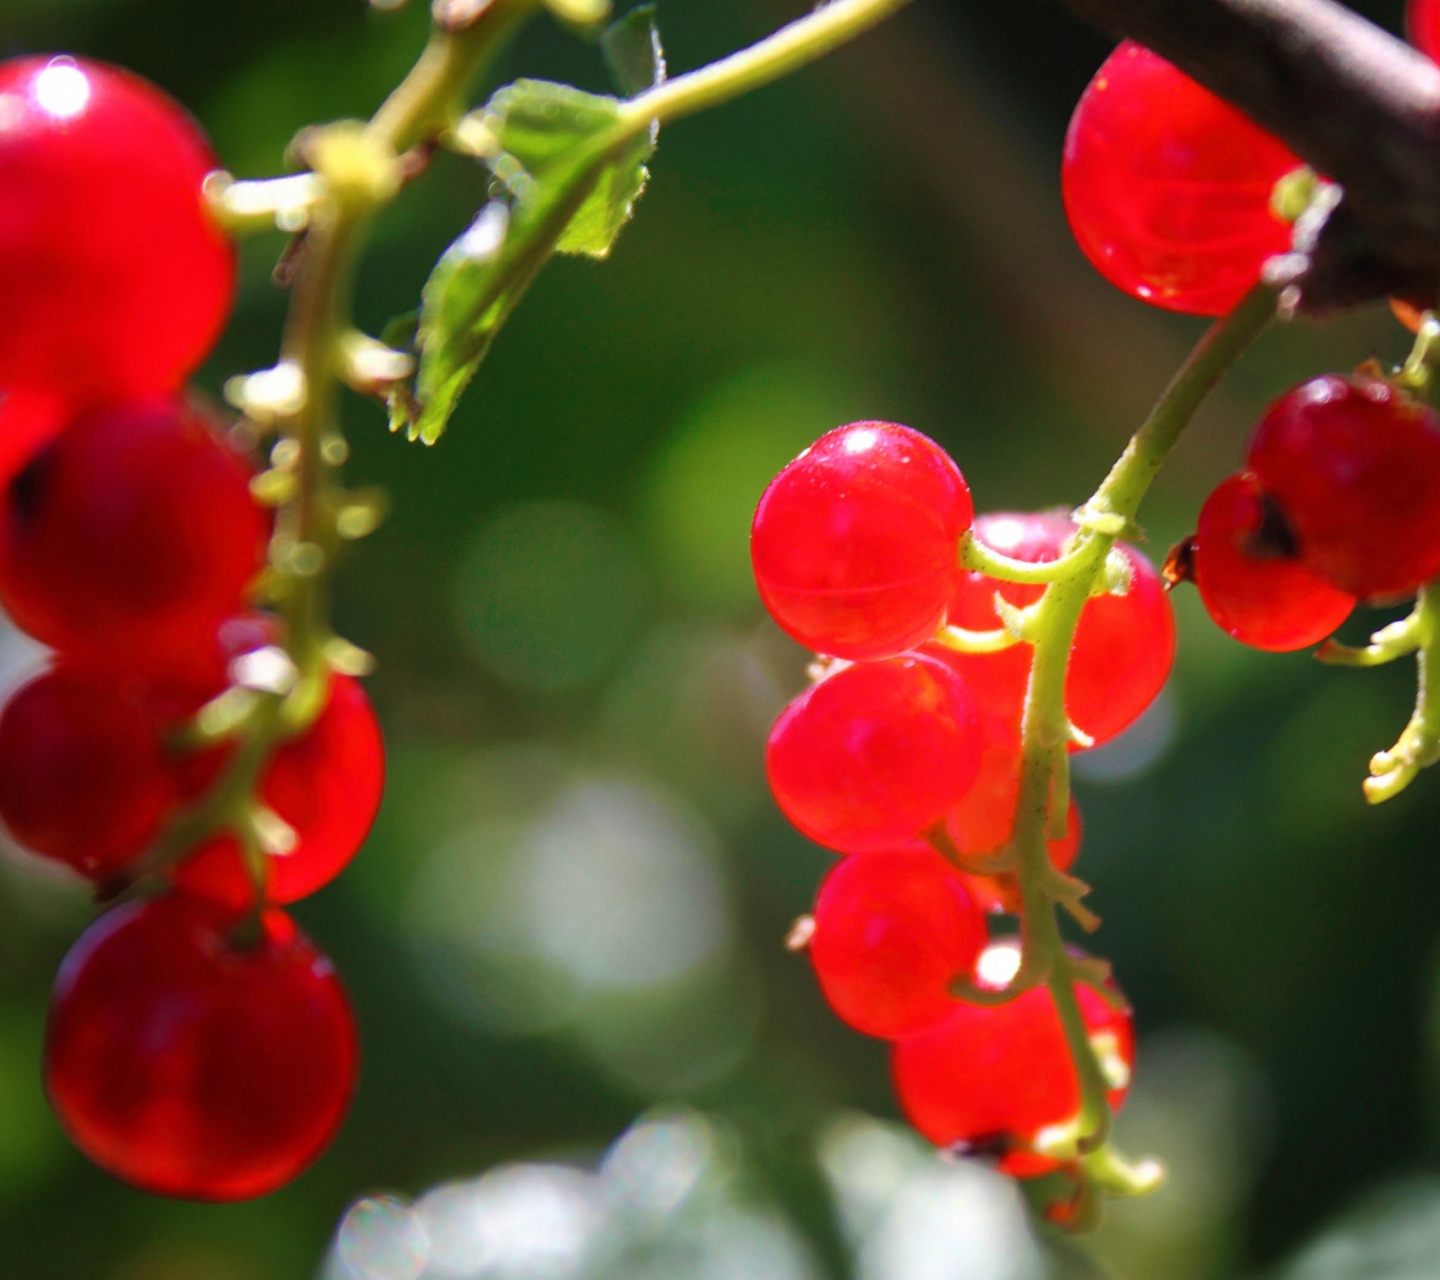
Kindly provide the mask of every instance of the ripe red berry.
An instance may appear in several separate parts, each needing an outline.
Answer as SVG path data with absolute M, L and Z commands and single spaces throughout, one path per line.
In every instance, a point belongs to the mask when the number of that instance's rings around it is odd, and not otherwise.
M 1276 500 L 1294 532 L 1304 564 L 1342 591 L 1363 598 L 1408 594 L 1440 573 L 1440 416 L 1432 408 L 1377 378 L 1324 375 L 1293 388 L 1270 406 L 1251 439 L 1247 461 L 1262 490 Z
M 252 946 L 236 939 L 234 917 L 190 898 L 168 897 L 127 903 L 106 913 L 81 936 L 62 964 L 50 1005 L 43 1078 L 52 1105 L 71 1138 L 97 1164 L 141 1189 L 158 1194 L 213 1201 L 239 1200 L 266 1194 L 299 1175 L 330 1143 L 348 1108 L 357 1073 L 358 1047 L 353 1012 L 331 965 L 278 909 L 264 913 L 260 937 Z
M 1086 256 L 1107 279 L 1133 296 L 1168 309 L 1203 315 L 1224 315 L 1257 282 L 1265 259 L 1290 248 L 1292 228 L 1270 210 L 1275 183 L 1302 164 L 1280 141 L 1254 125 L 1247 117 L 1144 47 L 1126 40 L 1105 61 L 1081 97 L 1067 131 L 1062 168 L 1062 194 L 1071 229 Z
M 1079 1082 L 1049 988 L 1031 988 L 1008 1003 L 990 1007 L 959 1003 L 948 1017 L 932 1029 L 896 1043 L 892 1059 L 893 1078 L 903 1113 L 926 1138 L 940 1147 L 1002 1149 L 1011 1144 L 1029 1148 L 1043 1130 L 1073 1122 L 1080 1109 Z M 1124 1100 L 1134 1059 L 1134 1038 L 1129 1014 L 1113 1009 L 1096 991 L 1082 986 L 1076 992 L 1089 1037 L 1102 1048 L 1102 1060 L 1116 1072 L 1108 1098 L 1117 1109 Z M 1022 1160 L 1006 1167 L 1018 1175 L 1040 1171 Z M 1008 940 L 992 944 L 985 954 L 1016 946 Z
M 21 58 L 0 65 L 0 298 L 0 386 L 60 393 L 75 404 L 176 390 L 206 355 L 226 320 L 234 291 L 235 251 L 205 208 L 201 184 L 216 162 L 192 118 L 155 86 L 124 71 L 88 59 Z
M 1117 543 L 1131 569 L 1131 584 L 1127 594 L 1092 597 L 1084 606 L 1076 633 L 1066 680 L 1066 704 L 1071 720 L 1098 743 L 1112 739 L 1142 713 L 1163 687 L 1173 662 L 1175 642 L 1174 617 L 1158 573 L 1141 553 L 1125 543 Z M 923 651 L 940 657 L 964 676 L 976 699 L 988 741 L 1017 745 L 1033 650 L 1023 643 L 990 655 L 963 654 L 932 644 Z M 1066 515 L 1051 513 L 990 513 L 975 520 L 975 536 L 987 546 L 1015 559 L 1039 564 L 1059 558 L 1076 529 Z M 1001 626 L 993 601 L 997 592 L 1019 608 L 1039 600 L 1043 587 L 1004 583 L 975 572 L 963 574 L 949 615 L 955 624 L 973 630 L 990 630 Z
M 43 447 L 58 435 L 66 424 L 67 414 L 63 404 L 54 397 L 31 393 L 0 393 L 0 487 L 7 486 L 15 475 L 20 472 Z
M 179 801 L 155 724 L 138 701 L 114 680 L 63 663 L 29 681 L 11 696 L 0 715 L 0 817 L 17 842 L 39 854 L 67 863 L 83 874 L 101 881 L 122 871 L 147 848 Z
M 974 510 L 965 480 L 945 451 L 922 434 L 889 422 L 858 422 L 827 433 L 779 473 L 760 499 L 751 531 L 752 559 L 759 595 L 776 622 L 798 642 L 817 652 L 860 661 L 902 652 L 929 638 L 943 621 L 957 570 L 957 541 L 970 525 Z
M 800 695 L 783 711 L 770 732 L 766 761 L 770 786 L 782 811 L 805 835 L 830 848 L 847 852 L 869 852 L 902 846 L 942 819 L 972 784 L 979 765 L 980 742 L 973 701 L 963 681 L 942 663 L 917 654 L 844 667 Z
M 82 414 L 10 481 L 0 516 L 0 600 L 18 626 L 48 645 L 114 667 L 164 668 L 179 655 L 213 646 L 212 635 L 221 620 L 238 610 L 244 590 L 261 565 L 266 520 L 250 496 L 248 468 L 198 409 L 177 399 L 153 398 Z
M 1408 0 L 1405 18 L 1406 32 L 1411 42 L 1433 60 L 1440 61 L 1440 0 Z
M 958 878 L 936 854 L 925 848 L 849 856 L 832 869 L 820 887 L 813 914 L 814 930 L 808 947 L 822 991 L 838 1016 L 861 1032 L 890 1040 L 911 1035 L 939 1022 L 955 1005 L 948 988 L 953 978 L 971 975 L 986 940 L 984 916 Z
M 1011 839 L 1016 819 L 1024 758 L 1009 744 L 987 743 L 982 753 L 980 769 L 974 784 L 946 819 L 947 832 L 961 853 L 980 856 L 1002 850 Z M 993 876 L 963 875 L 963 879 L 978 904 L 986 911 L 1019 912 L 1021 902 L 1017 878 L 1012 872 Z M 1077 857 L 1082 837 L 1080 812 L 1072 796 L 1064 837 L 1046 841 L 1051 864 L 1061 871 L 1069 870 Z
M 1249 472 L 1228 477 L 1209 496 L 1200 513 L 1197 531 L 1190 543 L 1190 571 L 1206 609 L 1215 624 L 1239 641 L 1268 651 L 1288 651 L 1315 645 L 1332 633 L 1351 613 L 1356 600 L 1316 575 L 1302 562 L 1286 519 L 1276 503 L 1264 495 Z
M 384 780 L 384 752 L 380 729 L 366 695 L 357 680 L 334 675 L 325 709 L 307 731 L 282 745 L 266 766 L 257 790 L 258 799 L 292 828 L 297 842 L 289 852 L 267 856 L 266 901 L 283 904 L 304 898 L 334 878 L 355 855 L 369 832 L 378 811 Z M 180 889 L 241 910 L 254 902 L 254 888 L 234 837 L 225 836 L 206 843 L 176 867 L 173 878 Z

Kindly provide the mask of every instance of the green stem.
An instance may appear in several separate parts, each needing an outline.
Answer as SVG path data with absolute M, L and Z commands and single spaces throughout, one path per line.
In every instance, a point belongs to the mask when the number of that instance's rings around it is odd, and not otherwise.
M 760 42 L 719 61 L 667 81 L 620 105 L 621 122 L 633 133 L 654 123 L 663 124 L 720 104 L 772 82 L 812 62 L 874 26 L 903 7 L 909 0 L 834 0 L 786 26 Z
M 1411 718 L 1394 747 L 1376 754 L 1370 762 L 1370 777 L 1364 782 L 1364 795 L 1370 803 L 1377 804 L 1389 799 L 1407 787 L 1421 769 L 1440 761 L 1440 584 L 1432 583 L 1420 590 L 1414 611 L 1407 621 L 1412 623 L 1417 666 L 1417 694 L 1415 708 Z
M 1023 773 L 1012 845 L 1021 892 L 1024 942 L 1028 972 L 1045 974 L 1079 1078 L 1081 1101 L 1077 1150 L 1082 1154 L 1103 1150 L 1112 1122 L 1105 1071 L 1089 1040 L 1076 992 L 1076 961 L 1066 949 L 1057 918 L 1057 878 L 1048 860 L 1047 833 L 1053 808 L 1068 801 L 1068 748 L 1076 733 L 1064 705 L 1069 658 L 1081 612 L 1093 592 L 1104 587 L 1107 559 L 1117 536 L 1130 525 L 1149 486 L 1193 414 L 1223 373 L 1264 329 L 1276 311 L 1274 292 L 1258 286 L 1233 312 L 1212 327 L 1190 355 L 1090 501 L 1076 515 L 1082 530 L 1059 564 L 1064 568 L 1032 608 L 1026 631 L 1034 650 L 1022 726 Z

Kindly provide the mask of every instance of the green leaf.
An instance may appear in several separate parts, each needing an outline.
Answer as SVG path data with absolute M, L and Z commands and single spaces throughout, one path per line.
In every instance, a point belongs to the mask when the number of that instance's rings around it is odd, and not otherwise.
M 655 18 L 656 8 L 654 4 L 647 4 L 630 11 L 610 26 L 601 38 L 601 50 L 618 91 L 626 97 L 633 97 L 663 82 L 666 77 L 666 66 L 662 44 Z
M 473 118 L 476 133 L 494 140 L 495 149 L 485 160 L 503 187 L 503 195 L 487 204 L 471 226 L 443 255 L 423 290 L 417 340 L 419 363 L 414 386 L 398 386 L 390 397 L 391 427 L 430 444 L 440 437 L 456 404 L 507 318 L 543 264 L 557 251 L 605 257 L 648 178 L 645 163 L 654 148 L 654 129 L 637 130 L 621 120 L 618 100 L 547 82 L 523 80 L 497 92 Z M 652 74 L 659 45 L 651 38 Z

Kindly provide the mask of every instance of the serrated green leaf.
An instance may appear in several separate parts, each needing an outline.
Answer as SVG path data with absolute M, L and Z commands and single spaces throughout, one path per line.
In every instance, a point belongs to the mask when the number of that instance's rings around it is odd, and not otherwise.
M 390 400 L 392 427 L 431 444 L 440 436 L 462 391 L 474 375 L 500 328 L 544 262 L 556 251 L 605 256 L 647 180 L 644 162 L 655 147 L 651 130 L 636 131 L 621 120 L 618 100 L 547 82 L 520 81 L 496 93 L 478 115 L 479 124 L 497 142 L 500 152 L 486 161 L 506 193 L 486 206 L 469 229 L 442 256 L 423 291 L 417 342 L 420 358 L 414 388 L 398 387 Z
M 601 38 L 601 50 L 617 89 L 625 97 L 633 97 L 663 82 L 666 77 L 666 64 L 662 44 L 655 18 L 656 8 L 654 4 L 647 4 L 630 11 L 610 26 Z

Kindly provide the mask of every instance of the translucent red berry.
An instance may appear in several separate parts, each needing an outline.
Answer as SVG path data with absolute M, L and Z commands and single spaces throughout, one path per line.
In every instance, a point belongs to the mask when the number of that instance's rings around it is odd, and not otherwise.
M 0 325 L 0 386 L 58 392 L 76 404 L 176 390 L 205 356 L 225 323 L 234 291 L 234 249 L 205 209 L 201 184 L 216 162 L 193 120 L 158 88 L 125 71 L 89 60 L 59 57 L 17 59 L 0 65 Z
M 1310 570 L 1300 558 L 1292 531 L 1278 505 L 1262 493 L 1253 476 L 1248 472 L 1229 477 L 1211 493 L 1200 513 L 1197 530 L 1190 544 L 1190 573 L 1212 620 L 1233 638 L 1268 651 L 1288 651 L 1315 645 L 1331 634 L 1349 615 L 1355 604 L 1354 597 L 1337 589 Z
M 179 801 L 155 723 L 138 700 L 114 680 L 63 663 L 29 681 L 11 695 L 0 715 L 0 819 L 18 843 L 39 854 L 65 863 L 99 881 L 123 872 L 153 841 Z
M 1440 60 L 1440 0 L 1409 0 L 1406 9 L 1405 22 L 1406 32 L 1411 42 L 1433 60 Z
M 1147 48 L 1126 40 L 1105 61 L 1080 99 L 1067 131 L 1062 168 L 1062 194 L 1071 229 L 1086 256 L 1107 279 L 1133 296 L 1170 310 L 1216 316 L 1230 310 L 1258 280 L 1265 259 L 1289 249 L 1292 229 L 1270 209 L 1275 183 L 1302 164 L 1281 142 Z
M 1016 819 L 1024 758 L 1009 744 L 988 742 L 982 751 L 980 770 L 972 787 L 946 818 L 946 830 L 960 852 L 969 855 L 993 854 L 1005 849 L 1012 836 Z M 971 895 L 984 910 L 1018 912 L 1021 897 L 1015 875 L 1009 872 L 991 876 L 962 875 Z M 1046 841 L 1051 864 L 1061 871 L 1069 870 L 1078 855 L 1082 834 L 1080 811 L 1072 796 L 1064 837 Z
M 358 1043 L 351 1006 L 329 962 L 278 909 L 263 914 L 258 941 L 246 941 L 233 916 L 190 898 L 168 897 L 125 904 L 106 913 L 81 936 L 61 966 L 53 995 L 46 1035 L 44 1083 L 52 1105 L 71 1138 L 97 1164 L 146 1192 L 218 1202 L 245 1199 L 272 1191 L 301 1173 L 329 1144 L 347 1111 L 357 1075 Z
M 1377 378 L 1324 375 L 1292 389 L 1270 406 L 1251 439 L 1247 461 L 1261 488 L 1277 502 L 1294 533 L 1304 565 L 1344 592 L 1363 598 L 1408 594 L 1440 573 L 1440 417 L 1434 409 Z
M 266 856 L 266 901 L 289 904 L 309 895 L 334 878 L 354 856 L 368 834 L 379 808 L 384 778 L 384 753 L 380 728 L 362 686 L 350 677 L 334 676 L 325 709 L 307 731 L 282 745 L 265 767 L 257 792 L 259 800 L 293 830 L 295 842 L 290 851 Z M 235 839 L 226 836 L 207 843 L 177 866 L 173 878 L 178 888 L 240 909 L 254 902 L 254 888 Z
M 941 1020 L 955 1005 L 948 988 L 953 978 L 970 976 L 987 938 L 984 916 L 958 878 L 937 855 L 925 848 L 867 854 L 845 858 L 830 872 L 820 887 L 813 914 L 814 930 L 808 947 L 823 994 L 838 1016 L 861 1032 L 889 1040 L 913 1034 Z
M 113 666 L 165 668 L 180 655 L 211 647 L 214 628 L 239 609 L 246 586 L 260 568 L 267 522 L 249 494 L 249 469 L 200 410 L 175 398 L 153 398 L 86 413 L 72 423 L 9 482 L 0 516 L 0 601 L 18 626 L 50 646 Z
M 1005 1150 L 1013 1145 L 1029 1149 L 1044 1130 L 1074 1122 L 1080 1107 L 1080 1085 L 1049 988 L 1037 987 L 995 1007 L 958 1003 L 953 1012 L 934 1028 L 896 1043 L 892 1059 L 893 1078 L 903 1113 L 923 1135 L 937 1146 Z M 1115 1010 L 1097 991 L 1081 986 L 1076 992 L 1088 1034 L 1111 1078 L 1110 1104 L 1118 1108 L 1124 1100 L 1134 1059 L 1134 1033 L 1128 1013 Z M 986 954 L 1015 947 L 1008 939 L 991 945 Z M 1019 1174 L 1039 1171 L 1029 1166 L 1013 1165 L 1007 1170 Z
M 1072 722 L 1100 743 L 1113 738 L 1135 720 L 1161 691 L 1173 663 L 1175 643 L 1174 616 L 1157 571 L 1139 551 L 1125 543 L 1116 544 L 1131 569 L 1131 582 L 1126 594 L 1093 596 L 1083 608 L 1070 658 L 1066 684 L 1066 707 Z M 934 644 L 924 651 L 940 657 L 964 676 L 976 699 L 988 741 L 1017 745 L 1033 649 L 1023 643 L 990 655 L 961 654 Z M 1057 559 L 1076 530 L 1066 515 L 1051 513 L 990 513 L 975 520 L 975 536 L 984 544 L 1012 558 L 1035 563 Z M 997 592 L 1019 608 L 1039 600 L 1043 587 L 999 582 L 979 572 L 962 575 L 950 613 L 952 623 L 972 630 L 992 630 L 1002 625 L 993 603 Z
M 809 650 L 850 659 L 869 659 L 899 653 L 930 637 L 943 621 L 957 570 L 957 541 L 971 524 L 973 508 L 966 482 L 946 452 L 922 434 L 889 422 L 858 422 L 829 432 L 780 472 L 762 496 L 754 518 L 751 541 L 752 562 L 761 599 L 778 624 Z
M 962 679 L 939 662 L 915 654 L 848 666 L 824 679 L 791 702 L 773 725 L 767 745 L 766 766 L 771 789 L 782 811 L 801 832 L 831 849 L 848 852 L 876 851 L 902 846 L 942 819 L 972 784 L 979 765 L 980 741 L 973 700 Z

